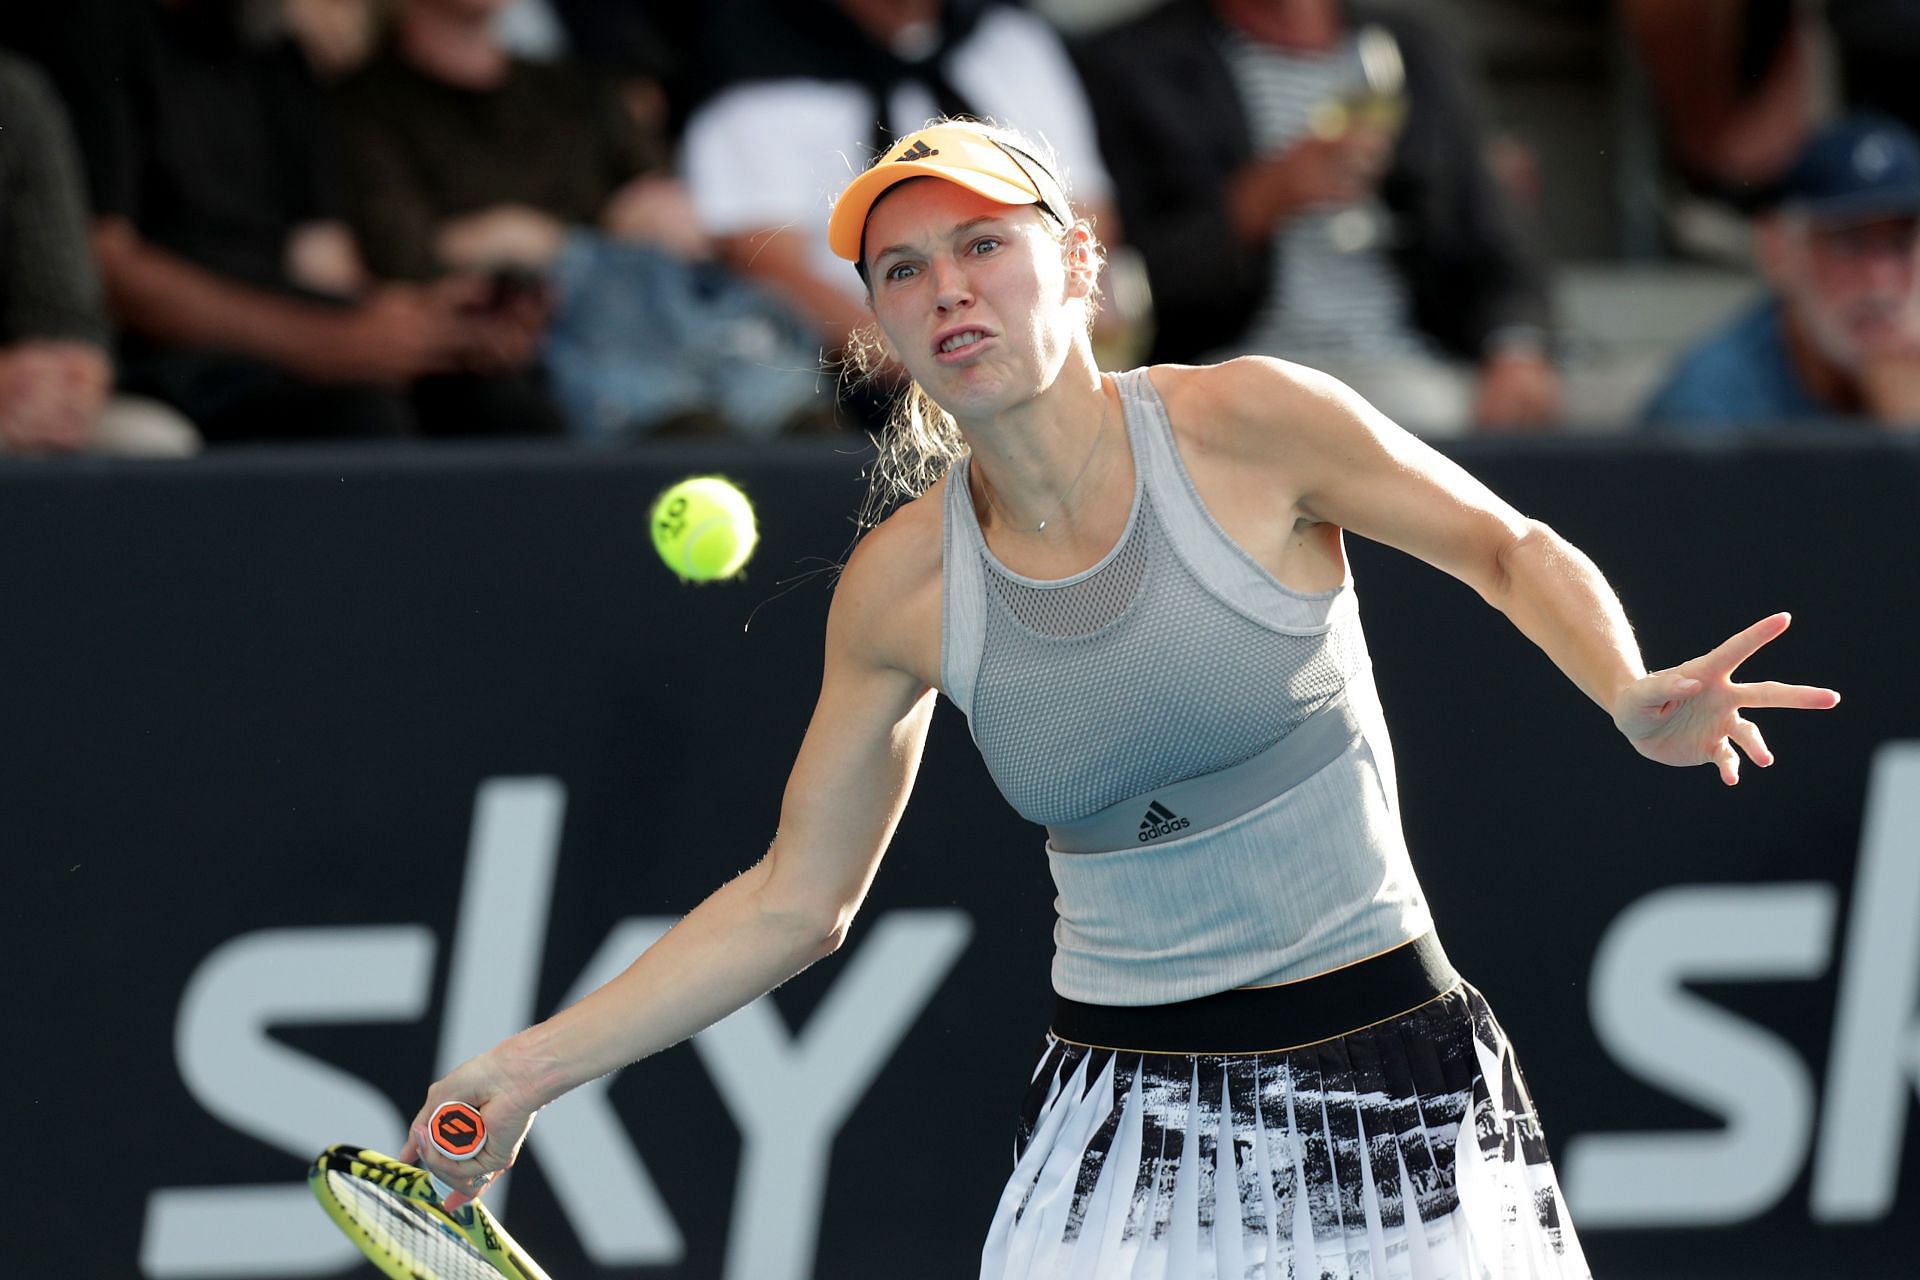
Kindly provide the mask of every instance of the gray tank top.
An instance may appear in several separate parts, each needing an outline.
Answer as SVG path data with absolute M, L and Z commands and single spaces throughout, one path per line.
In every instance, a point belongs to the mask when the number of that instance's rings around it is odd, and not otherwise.
M 1047 851 L 1057 891 L 1053 982 L 1060 995 L 1094 1004 L 1158 1004 L 1309 976 L 1399 945 L 1432 927 L 1401 833 L 1393 763 L 1350 580 L 1330 592 L 1302 593 L 1284 586 L 1227 536 L 1200 500 L 1176 447 L 1164 406 L 1143 369 L 1115 376 L 1137 475 L 1130 517 L 1119 541 L 1096 565 L 1067 579 L 1039 581 L 1011 572 L 988 550 L 971 501 L 967 458 L 953 466 L 944 516 L 942 687 L 964 714 L 990 773 L 1016 811 L 1048 829 Z

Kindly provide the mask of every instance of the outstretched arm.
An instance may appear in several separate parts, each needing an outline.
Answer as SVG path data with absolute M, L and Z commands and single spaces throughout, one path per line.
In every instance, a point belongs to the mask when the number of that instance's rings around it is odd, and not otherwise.
M 617 977 L 582 1000 L 459 1067 L 431 1088 L 400 1158 L 429 1166 L 465 1199 L 512 1162 L 537 1109 L 578 1085 L 669 1047 L 728 1015 L 838 948 L 873 878 L 904 807 L 919 762 L 935 697 L 926 684 L 886 661 L 891 584 L 861 557 L 862 544 L 842 579 L 829 620 L 822 690 L 785 792 L 778 834 L 764 858 L 713 893 Z M 426 1118 L 438 1104 L 454 1098 L 479 1106 L 494 1137 L 479 1156 L 459 1166 L 442 1161 L 424 1140 Z
M 1823 688 L 1767 682 L 1738 685 L 1732 677 L 1742 662 L 1788 627 L 1784 613 L 1756 623 L 1709 653 L 1675 667 L 1648 673 L 1620 602 L 1593 561 L 1546 525 L 1522 515 L 1456 464 L 1394 424 L 1334 378 L 1275 361 L 1252 358 L 1221 367 L 1234 416 L 1259 425 L 1244 432 L 1290 482 L 1295 510 L 1304 519 L 1331 523 L 1412 554 L 1464 581 L 1503 613 L 1603 710 L 1642 755 L 1673 766 L 1714 764 L 1727 785 L 1738 782 L 1739 749 L 1760 766 L 1774 759 L 1743 710 L 1759 707 L 1826 708 L 1838 704 L 1839 694 Z

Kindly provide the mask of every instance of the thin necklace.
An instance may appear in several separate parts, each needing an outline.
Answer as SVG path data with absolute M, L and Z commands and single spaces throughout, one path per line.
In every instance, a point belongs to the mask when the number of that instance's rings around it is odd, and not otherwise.
M 1081 467 L 1062 495 L 1053 512 L 1030 530 L 1009 525 L 1012 531 L 1029 535 L 1043 532 L 1049 521 L 1058 516 L 1065 508 L 1067 502 L 1088 469 L 1103 439 L 1110 406 L 1102 379 L 1102 414 L 1093 444 Z M 990 509 L 996 518 L 1004 521 L 1005 517 L 994 502 L 990 485 L 983 472 L 980 478 L 983 493 Z

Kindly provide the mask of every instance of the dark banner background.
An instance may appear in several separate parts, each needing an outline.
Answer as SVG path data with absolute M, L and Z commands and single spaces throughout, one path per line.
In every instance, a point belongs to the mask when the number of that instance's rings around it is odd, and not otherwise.
M 822 446 L 753 451 L 668 449 L 621 457 L 529 452 L 231 454 L 177 467 L 90 463 L 0 469 L 0 830 L 16 1152 L 5 1234 L 23 1273 L 138 1276 L 153 1189 L 298 1181 L 301 1161 L 210 1116 L 183 1084 L 175 1040 L 183 990 L 215 947 L 262 929 L 420 923 L 436 938 L 433 1002 L 418 1021 L 285 1027 L 277 1041 L 365 1080 L 409 1114 L 431 1076 L 476 789 L 492 777 L 557 778 L 567 805 L 536 1003 L 550 1009 L 619 919 L 680 914 L 764 849 L 817 684 L 830 568 L 850 542 L 860 459 Z M 1449 949 L 1513 1034 L 1558 1154 L 1576 1134 L 1713 1128 L 1722 1122 L 1618 1067 L 1591 1028 L 1587 985 L 1600 936 L 1627 905 L 1666 885 L 1829 882 L 1840 892 L 1831 963 L 1810 980 L 1712 984 L 1702 994 L 1793 1047 L 1818 1094 L 1826 1073 L 1871 754 L 1884 742 L 1920 738 L 1920 679 L 1911 660 L 1920 529 L 1920 452 L 1888 444 L 1790 444 L 1701 453 L 1619 442 L 1459 447 L 1455 453 L 1496 489 L 1588 550 L 1614 581 L 1656 666 L 1687 658 L 1774 609 L 1794 609 L 1797 624 L 1743 675 L 1830 683 L 1848 696 L 1836 713 L 1762 719 L 1782 763 L 1735 788 L 1643 763 L 1539 653 L 1464 587 L 1391 551 L 1353 543 L 1364 613 L 1396 744 L 1409 838 Z M 1012 1118 L 1046 1020 L 1051 895 L 1038 836 L 997 799 L 952 708 L 942 706 L 909 815 L 847 951 L 773 997 L 797 1034 L 878 919 L 899 909 L 958 908 L 972 920 L 971 942 L 834 1142 L 813 1274 L 966 1276 L 1008 1163 Z M 606 1269 L 588 1259 L 534 1159 L 517 1177 L 507 1221 L 554 1276 L 723 1274 L 742 1139 L 700 1058 L 683 1046 L 619 1077 L 611 1095 L 685 1242 L 677 1265 Z M 1809 1171 L 1764 1212 L 1730 1225 L 1586 1230 L 1595 1272 L 1608 1277 L 1908 1275 L 1920 1180 L 1920 1126 L 1906 1105 L 1896 1202 L 1875 1221 L 1819 1224 L 1809 1207 Z M 744 583 L 683 588 L 654 561 L 644 522 L 650 496 L 678 476 L 712 469 L 735 476 L 757 501 L 766 539 Z M 397 1134 L 325 1134 L 393 1149 Z

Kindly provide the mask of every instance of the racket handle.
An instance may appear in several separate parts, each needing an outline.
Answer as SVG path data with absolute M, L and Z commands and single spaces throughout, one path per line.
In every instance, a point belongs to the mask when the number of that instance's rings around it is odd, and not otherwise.
M 427 1126 L 430 1141 L 441 1155 L 452 1161 L 464 1161 L 474 1158 L 486 1146 L 487 1132 L 485 1122 L 478 1109 L 464 1102 L 450 1101 L 442 1104 L 431 1113 Z M 430 1182 L 443 1203 L 452 1193 L 452 1188 L 428 1170 Z
M 485 1122 L 478 1109 L 464 1102 L 449 1101 L 441 1104 L 431 1113 L 427 1126 L 429 1138 L 440 1154 L 450 1160 L 461 1161 L 472 1159 L 484 1149 L 488 1136 Z

